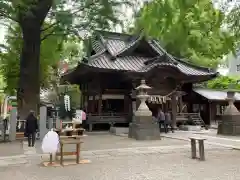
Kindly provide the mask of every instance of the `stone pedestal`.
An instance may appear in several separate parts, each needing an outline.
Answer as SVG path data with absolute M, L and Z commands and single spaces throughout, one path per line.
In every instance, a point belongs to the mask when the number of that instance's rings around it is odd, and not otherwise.
M 225 135 L 231 135 L 235 136 L 238 135 L 239 137 L 240 133 L 240 114 L 235 114 L 237 115 L 222 115 L 221 120 L 218 125 L 218 134 Z
M 134 120 L 133 121 L 129 126 L 129 132 L 128 136 L 129 138 L 133 138 L 137 140 L 160 140 L 160 132 L 158 123 L 154 122 L 152 116 L 134 116 Z

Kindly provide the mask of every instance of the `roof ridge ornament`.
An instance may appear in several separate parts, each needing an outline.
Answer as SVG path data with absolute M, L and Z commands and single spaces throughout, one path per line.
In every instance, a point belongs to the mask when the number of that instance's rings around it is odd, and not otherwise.
M 157 40 L 153 39 L 150 41 L 157 46 L 154 47 L 158 49 L 161 51 L 162 51 L 163 54 L 175 65 L 179 64 L 178 63 L 176 59 L 170 54 L 161 46 Z
M 137 38 L 130 43 L 124 48 L 116 54 L 114 56 L 118 57 L 119 56 L 120 56 L 130 49 L 131 48 L 132 48 L 137 44 L 143 39 L 143 36 L 139 35 Z

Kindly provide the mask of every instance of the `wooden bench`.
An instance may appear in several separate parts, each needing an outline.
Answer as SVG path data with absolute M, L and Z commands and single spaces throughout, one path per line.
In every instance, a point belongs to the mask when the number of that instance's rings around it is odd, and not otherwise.
M 205 159 L 204 144 L 204 140 L 206 140 L 205 138 L 195 137 L 191 137 L 189 138 L 191 141 L 191 151 L 192 159 L 196 159 L 197 157 L 196 141 L 198 141 L 199 147 L 199 159 L 200 161 L 204 161 Z
M 81 142 L 79 138 L 75 138 L 77 139 L 68 139 L 60 140 L 60 152 L 59 152 L 55 155 L 57 156 L 55 157 L 60 156 L 60 164 L 63 165 L 63 156 L 74 155 L 76 155 L 76 164 L 79 164 L 80 158 L 80 146 L 82 142 Z M 75 144 L 76 146 L 76 151 L 72 152 L 64 152 L 64 148 L 63 150 L 65 144 Z

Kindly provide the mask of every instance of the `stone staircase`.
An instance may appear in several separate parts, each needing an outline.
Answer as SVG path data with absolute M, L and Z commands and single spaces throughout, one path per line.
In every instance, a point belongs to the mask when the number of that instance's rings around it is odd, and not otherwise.
M 204 127 L 205 125 L 205 124 L 201 117 L 199 113 L 192 113 L 191 112 L 190 117 L 195 125 L 198 125 Z
M 182 122 L 182 124 L 186 124 L 188 122 L 186 121 L 190 121 L 192 120 L 193 125 L 195 125 L 205 127 L 205 124 L 201 117 L 199 113 L 179 113 L 176 118 L 177 120 L 177 122 Z

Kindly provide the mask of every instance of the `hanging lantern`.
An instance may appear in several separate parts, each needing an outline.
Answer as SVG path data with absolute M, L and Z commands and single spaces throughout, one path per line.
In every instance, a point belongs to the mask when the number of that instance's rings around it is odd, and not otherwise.
M 68 95 L 64 95 L 64 101 L 65 109 L 66 111 L 70 111 L 70 96 Z

